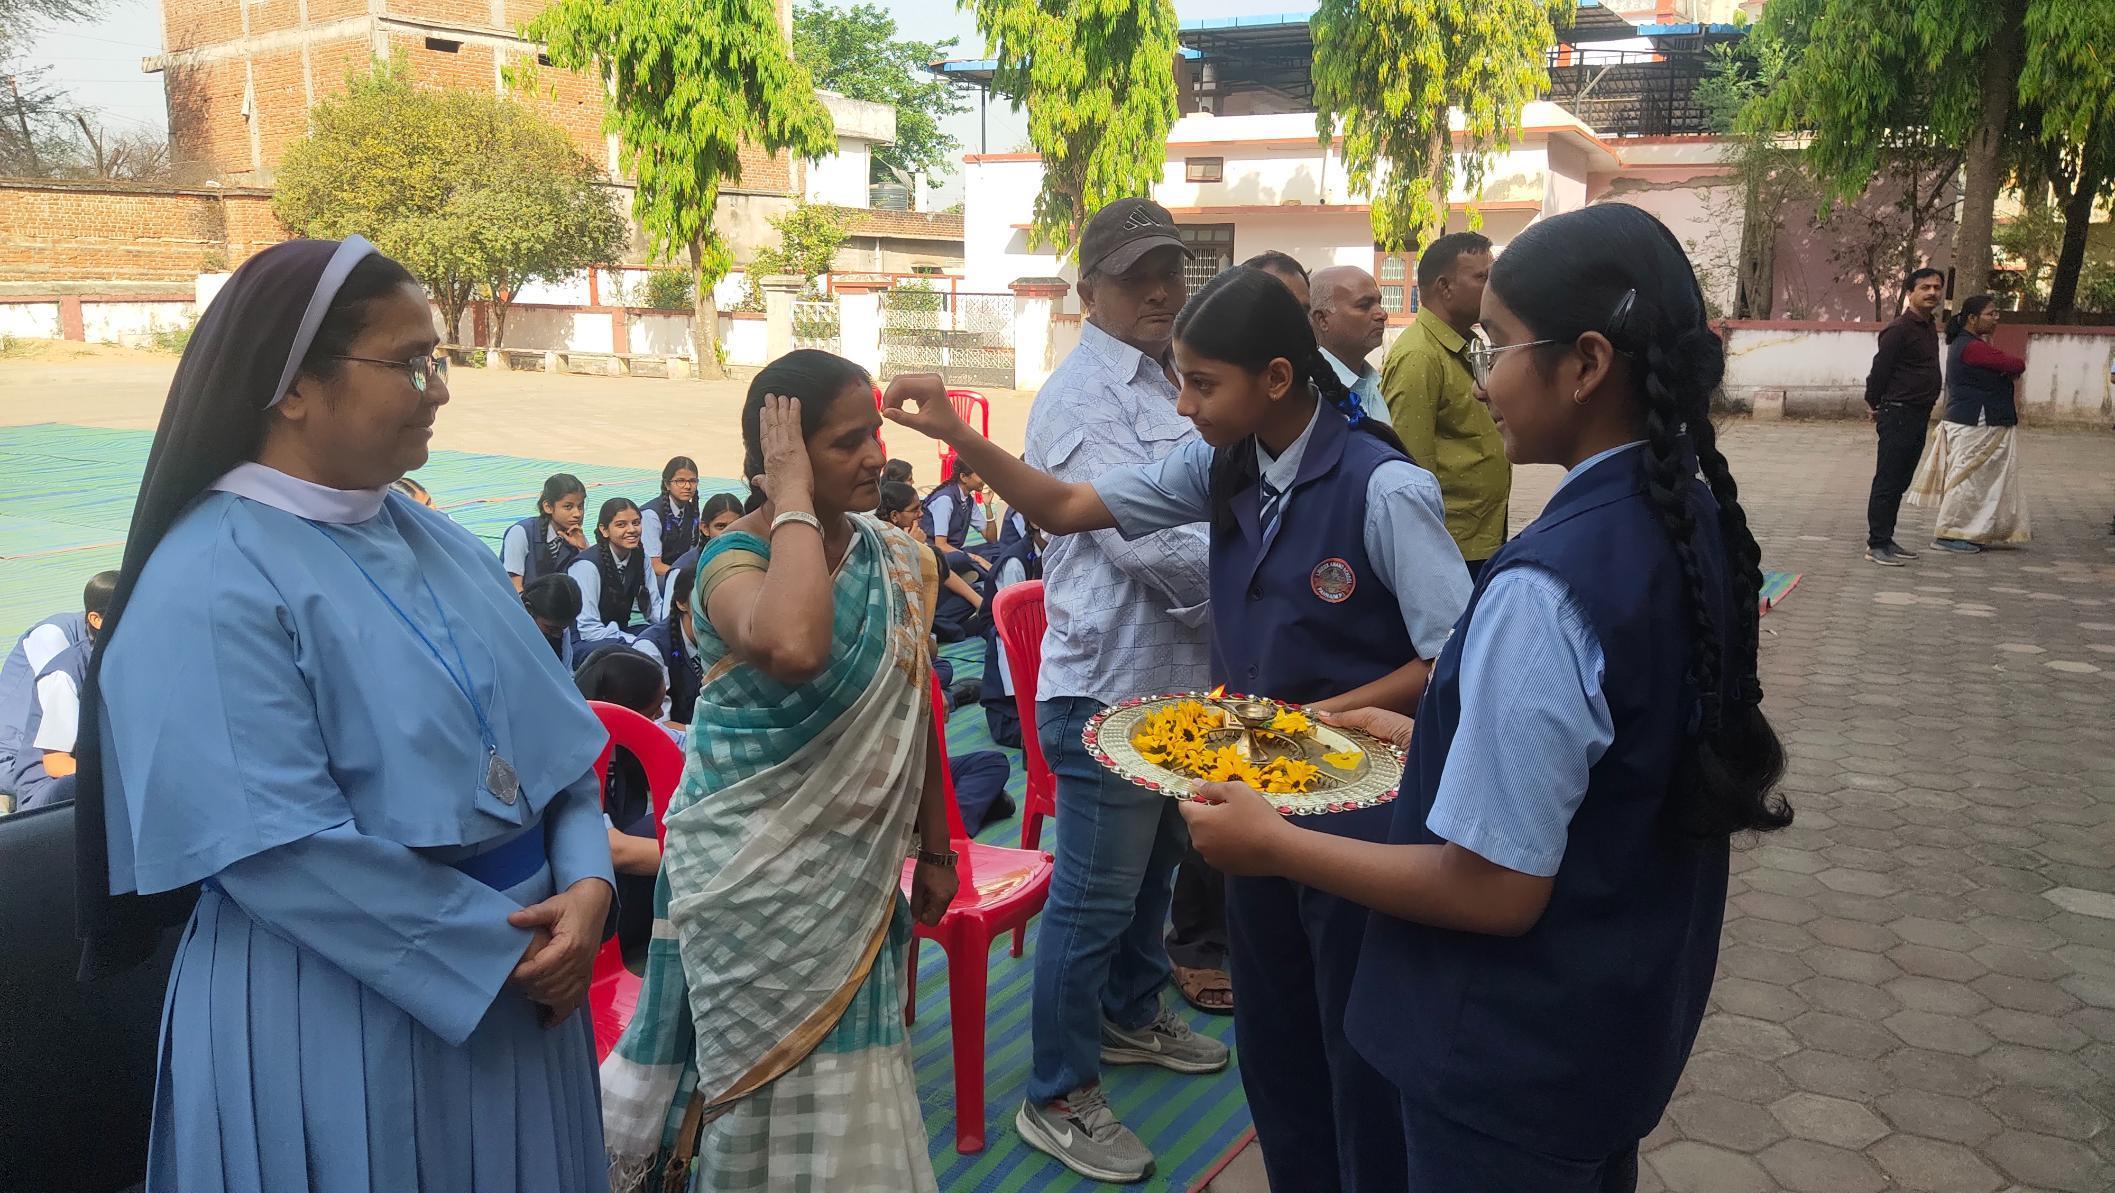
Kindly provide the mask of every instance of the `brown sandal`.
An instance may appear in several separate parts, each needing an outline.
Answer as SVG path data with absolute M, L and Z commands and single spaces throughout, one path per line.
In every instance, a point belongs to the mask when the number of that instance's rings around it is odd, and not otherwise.
M 1234 1009 L 1232 985 L 1227 972 L 1222 969 L 1196 968 L 1172 965 L 1173 975 L 1183 998 L 1192 1007 L 1209 1014 L 1230 1015 Z

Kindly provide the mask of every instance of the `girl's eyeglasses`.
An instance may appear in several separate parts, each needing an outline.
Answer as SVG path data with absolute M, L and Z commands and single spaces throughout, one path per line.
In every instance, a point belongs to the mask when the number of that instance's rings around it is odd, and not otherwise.
M 426 354 L 399 361 L 344 355 L 335 356 L 331 359 L 373 364 L 405 371 L 414 389 L 421 393 L 427 392 L 431 380 L 438 378 L 445 385 L 448 374 L 448 358 L 444 355 Z
M 1466 344 L 1464 356 L 1473 380 L 1478 387 L 1487 385 L 1498 354 L 1519 349 L 1555 344 L 1562 342 L 1554 339 L 1544 339 L 1502 346 L 1494 346 L 1479 333 Z

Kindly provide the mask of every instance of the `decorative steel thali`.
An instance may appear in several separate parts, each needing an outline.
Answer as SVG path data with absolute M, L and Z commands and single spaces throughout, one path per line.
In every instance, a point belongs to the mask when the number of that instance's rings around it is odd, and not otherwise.
M 1108 708 L 1090 720 L 1081 734 L 1084 746 L 1103 767 L 1134 784 L 1177 798 L 1188 798 L 1203 779 L 1160 761 L 1149 760 L 1135 740 L 1156 714 L 1192 702 L 1221 715 L 1219 725 L 1201 730 L 1203 744 L 1214 750 L 1230 746 L 1259 766 L 1281 758 L 1305 763 L 1315 768 L 1309 791 L 1264 793 L 1283 815 L 1318 815 L 1374 806 L 1395 800 L 1404 770 L 1404 750 L 1362 731 L 1324 723 L 1308 713 L 1305 729 L 1287 733 L 1272 726 L 1282 713 L 1306 713 L 1301 707 L 1260 698 L 1187 692 L 1135 698 Z

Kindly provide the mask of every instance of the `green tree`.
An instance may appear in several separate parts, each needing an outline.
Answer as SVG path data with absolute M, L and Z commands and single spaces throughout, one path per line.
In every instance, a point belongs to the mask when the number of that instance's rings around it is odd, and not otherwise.
M 1794 46 L 1793 67 L 1757 111 L 1772 127 L 1805 135 L 1807 166 L 1832 193 L 1845 198 L 1863 190 L 1892 146 L 1915 131 L 1963 153 L 1962 198 L 1954 250 L 1958 290 L 1971 294 L 1989 284 L 1996 198 L 2012 166 L 2023 158 L 2021 139 L 2044 139 L 2090 158 L 2088 133 L 2106 119 L 2115 97 L 2108 39 L 2115 12 L 2110 0 L 1996 0 L 1978 5 L 1949 0 L 1776 0 L 1765 9 L 1762 25 Z M 2032 122 L 2022 118 L 2023 106 L 2040 113 Z
M 954 38 L 932 43 L 898 38 L 897 22 L 886 10 L 864 2 L 842 10 L 816 0 L 805 0 L 796 7 L 793 40 L 795 58 L 807 67 L 818 86 L 851 98 L 891 105 L 896 113 L 896 141 L 874 147 L 874 181 L 886 180 L 888 172 L 942 174 L 952 171 L 951 157 L 960 143 L 940 128 L 940 119 L 969 110 L 953 86 L 933 76 L 925 67 L 957 44 Z
M 816 280 L 830 272 L 839 249 L 847 238 L 848 221 L 842 215 L 825 205 L 802 203 L 788 211 L 770 218 L 768 222 L 781 238 L 779 244 L 758 251 L 747 268 L 745 304 L 761 309 L 761 293 L 757 286 L 757 278 L 772 274 L 801 276 L 808 281 L 807 292 L 811 295 L 817 291 Z
M 1557 24 L 1571 21 L 1574 0 L 1323 0 L 1311 21 L 1314 56 L 1313 76 L 1318 135 L 1326 142 L 1340 134 L 1349 183 L 1369 194 L 1375 242 L 1387 248 L 1419 247 L 1445 226 L 1456 167 L 1470 195 L 1479 193 L 1489 156 L 1509 149 L 1523 106 L 1548 89 L 1546 58 Z M 1451 124 L 1455 112 L 1461 116 L 1467 149 L 1456 162 Z M 1471 205 L 1470 224 L 1479 227 L 1481 217 Z
M 2115 196 L 2115 0 L 2041 0 L 2027 9 L 2022 31 L 2029 48 L 2018 83 L 2025 129 L 2034 141 L 2032 166 L 2026 173 L 2046 180 L 2063 214 L 2063 236 L 2054 264 L 2046 310 L 2053 319 L 2066 320 L 2075 310 L 2094 206 Z
M 621 255 L 626 229 L 609 191 L 563 131 L 517 102 L 485 92 L 451 91 L 415 87 L 396 66 L 377 62 L 368 74 L 350 79 L 347 92 L 316 105 L 308 134 L 289 147 L 278 168 L 273 210 L 287 227 L 303 235 L 333 239 L 360 232 L 417 276 L 441 309 L 451 338 L 459 332 L 463 309 L 479 295 L 491 303 L 495 315 L 494 344 L 500 343 L 512 297 L 530 280 L 563 278 Z
M 720 186 L 741 179 L 740 151 L 745 143 L 812 159 L 835 150 L 834 121 L 815 95 L 810 73 L 792 57 L 772 0 L 559 0 L 528 24 L 527 36 L 548 43 L 548 56 L 559 68 L 598 70 L 609 89 L 603 128 L 619 137 L 624 168 L 637 181 L 632 212 L 656 258 L 667 260 L 686 253 L 695 281 L 694 326 L 701 376 L 723 377 L 717 350 L 717 312 L 711 288 L 732 266 L 732 254 L 713 222 Z
M 1770 319 L 1776 306 L 1774 265 L 1779 231 L 1794 204 L 1814 197 L 1814 188 L 1801 167 L 1799 152 L 1774 133 L 1754 133 L 1741 128 L 1742 113 L 1782 77 L 1787 62 L 1783 42 L 1756 31 L 1733 43 L 1714 46 L 1710 63 L 1694 95 L 1713 132 L 1724 138 L 1737 194 L 1716 213 L 1726 224 L 1739 220 L 1742 234 L 1733 255 L 1733 317 Z M 1689 245 L 1701 272 L 1714 257 L 1709 245 Z
M 1034 206 L 1030 238 L 1070 256 L 1083 222 L 1097 209 L 1114 199 L 1149 195 L 1162 176 L 1167 135 L 1177 115 L 1173 64 L 1178 50 L 1176 17 L 1171 0 L 965 0 L 998 63 L 993 86 L 1028 112 L 1030 139 L 1044 161 L 1044 178 Z

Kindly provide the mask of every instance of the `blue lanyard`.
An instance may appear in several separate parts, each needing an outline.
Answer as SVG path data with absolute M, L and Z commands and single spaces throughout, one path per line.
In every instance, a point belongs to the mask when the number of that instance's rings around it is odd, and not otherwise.
M 455 669 L 450 667 L 434 642 L 409 616 L 344 544 L 317 523 L 309 521 L 309 525 L 341 551 L 388 606 L 427 649 L 469 703 L 479 725 L 482 745 L 489 754 L 496 754 L 496 737 L 470 680 L 470 673 L 444 608 L 422 570 L 419 575 L 447 635 L 461 672 L 460 678 Z

